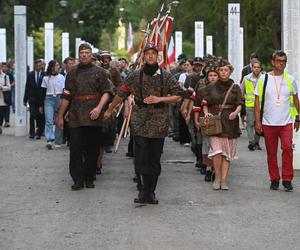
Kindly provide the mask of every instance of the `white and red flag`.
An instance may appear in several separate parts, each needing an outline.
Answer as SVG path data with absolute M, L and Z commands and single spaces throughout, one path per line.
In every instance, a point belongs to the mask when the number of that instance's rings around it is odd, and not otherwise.
M 168 52 L 168 63 L 170 64 L 174 62 L 175 62 L 175 46 L 173 37 L 172 35 L 169 43 Z
M 134 53 L 133 42 L 133 36 L 132 25 L 130 21 L 129 23 L 128 32 L 127 47 L 127 51 L 132 54 Z

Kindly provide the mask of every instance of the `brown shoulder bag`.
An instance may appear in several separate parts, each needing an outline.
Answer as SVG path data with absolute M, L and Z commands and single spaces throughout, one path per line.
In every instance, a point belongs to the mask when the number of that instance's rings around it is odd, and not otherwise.
M 201 132 L 206 135 L 209 136 L 213 136 L 222 134 L 223 130 L 222 131 L 221 114 L 228 98 L 229 94 L 233 87 L 234 83 L 233 83 L 226 93 L 224 100 L 219 113 L 216 115 L 205 117 L 200 117 L 200 122 Z

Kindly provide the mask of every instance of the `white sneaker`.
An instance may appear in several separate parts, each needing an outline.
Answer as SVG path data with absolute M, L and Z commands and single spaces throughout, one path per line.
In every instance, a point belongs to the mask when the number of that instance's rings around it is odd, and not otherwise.
M 184 145 L 185 147 L 189 147 L 190 145 L 190 143 L 185 143 Z
M 63 147 L 59 144 L 55 144 L 55 146 L 54 144 L 55 148 L 59 148 Z

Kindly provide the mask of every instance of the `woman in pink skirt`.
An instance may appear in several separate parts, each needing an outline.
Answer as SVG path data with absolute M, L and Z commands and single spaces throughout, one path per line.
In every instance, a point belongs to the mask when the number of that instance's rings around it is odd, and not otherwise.
M 233 86 L 229 94 L 228 98 L 221 114 L 221 120 L 223 132 L 219 135 L 209 137 L 210 144 L 208 157 L 212 159 L 215 173 L 215 180 L 212 187 L 216 190 L 222 189 L 223 190 L 228 190 L 227 179 L 230 161 L 237 158 L 237 139 L 241 133 L 239 126 L 239 119 L 238 115 L 241 110 L 242 100 L 242 93 L 239 85 L 234 83 L 230 78 L 230 76 L 233 71 L 232 65 L 226 60 L 221 60 L 219 64 L 219 79 L 216 83 L 208 85 L 205 89 L 205 97 L 203 110 L 206 117 L 218 114 L 220 110 L 226 94 L 233 83 Z

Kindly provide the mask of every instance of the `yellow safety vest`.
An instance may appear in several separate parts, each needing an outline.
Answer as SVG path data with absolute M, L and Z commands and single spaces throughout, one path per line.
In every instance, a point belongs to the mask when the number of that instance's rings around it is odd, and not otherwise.
M 254 107 L 255 100 L 254 89 L 255 89 L 253 84 L 252 81 L 251 81 L 245 77 L 244 76 L 245 92 L 245 106 L 248 107 L 252 107 L 250 108 Z
M 291 114 L 292 118 L 295 118 L 298 113 L 296 107 L 294 105 L 294 100 L 293 98 L 294 94 L 292 82 L 287 73 L 285 71 L 284 73 L 284 77 L 287 82 L 290 92 L 289 102 L 290 104 L 290 116 Z M 260 105 L 261 103 L 263 92 L 263 87 L 264 83 L 262 82 L 262 78 L 261 76 L 258 80 L 258 90 Z

